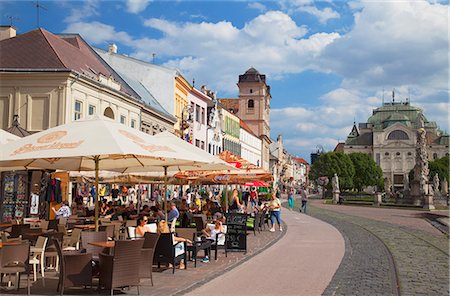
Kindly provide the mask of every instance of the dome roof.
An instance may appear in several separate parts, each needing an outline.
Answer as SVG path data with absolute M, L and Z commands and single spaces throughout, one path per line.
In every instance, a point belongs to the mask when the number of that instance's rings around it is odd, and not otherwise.
M 394 124 L 398 122 L 406 126 L 411 126 L 411 122 L 409 118 L 406 115 L 396 112 L 392 114 L 383 121 L 383 124 L 385 128 Z
M 245 73 L 246 74 L 261 74 L 254 68 L 252 67 L 248 69 Z

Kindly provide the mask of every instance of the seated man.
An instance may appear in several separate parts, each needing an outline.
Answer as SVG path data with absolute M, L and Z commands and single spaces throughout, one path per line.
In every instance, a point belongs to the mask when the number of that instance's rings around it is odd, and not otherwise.
M 178 209 L 176 208 L 176 204 L 173 202 L 170 203 L 171 208 L 169 212 L 168 213 L 168 217 L 167 217 L 168 222 L 172 222 L 174 219 L 178 219 L 180 214 L 179 213 Z

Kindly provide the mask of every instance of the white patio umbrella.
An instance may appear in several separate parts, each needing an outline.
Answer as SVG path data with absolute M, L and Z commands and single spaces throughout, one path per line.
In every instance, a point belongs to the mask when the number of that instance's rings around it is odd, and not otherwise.
M 37 133 L 0 146 L 0 170 L 8 170 L 12 167 L 25 169 L 29 167 L 47 169 L 59 169 L 73 171 L 94 170 L 96 174 L 96 196 L 98 197 L 98 173 L 100 169 L 124 172 L 129 171 L 163 171 L 167 173 L 168 167 L 181 167 L 193 170 L 202 170 L 206 168 L 211 170 L 232 169 L 229 165 L 218 159 L 211 159 L 209 154 L 195 147 L 191 149 L 186 149 L 181 139 L 176 143 L 165 143 L 162 138 L 154 137 L 104 117 L 93 116 L 88 118 L 72 122 Z M 98 229 L 98 199 L 96 197 L 95 210 L 96 229 Z
M 0 129 L 0 144 L 5 144 L 14 141 L 18 139 L 20 139 L 21 138 L 8 132 L 2 129 Z

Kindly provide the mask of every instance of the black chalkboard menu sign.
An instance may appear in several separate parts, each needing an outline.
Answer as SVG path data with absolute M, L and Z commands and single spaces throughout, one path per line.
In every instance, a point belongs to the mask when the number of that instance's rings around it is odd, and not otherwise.
M 226 213 L 226 227 L 227 225 L 226 234 L 226 251 L 241 251 L 246 252 L 247 248 L 247 215 L 239 213 Z

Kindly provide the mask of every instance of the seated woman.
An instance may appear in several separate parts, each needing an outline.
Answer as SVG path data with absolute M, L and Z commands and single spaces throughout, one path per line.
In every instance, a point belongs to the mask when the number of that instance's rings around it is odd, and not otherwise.
M 173 242 L 175 246 L 175 257 L 179 256 L 185 252 L 184 245 L 185 244 L 178 244 L 178 242 L 186 242 L 192 245 L 192 241 L 188 239 L 177 237 L 172 233 Z M 169 227 L 168 226 L 165 220 L 161 220 L 158 224 L 158 233 L 170 233 Z M 179 269 L 185 269 L 185 266 L 183 260 L 182 262 L 181 260 Z
M 206 238 L 211 240 L 215 242 L 216 240 L 217 235 L 221 233 L 225 233 L 225 230 L 222 224 L 221 220 L 217 219 L 219 220 L 216 220 L 213 228 L 208 227 L 208 226 L 204 229 L 202 231 L 202 235 L 203 233 L 206 237 Z
M 150 232 L 149 228 L 145 227 L 148 222 L 148 217 L 146 216 L 142 216 L 138 218 L 138 225 L 136 228 L 136 237 L 144 237 L 145 232 Z

